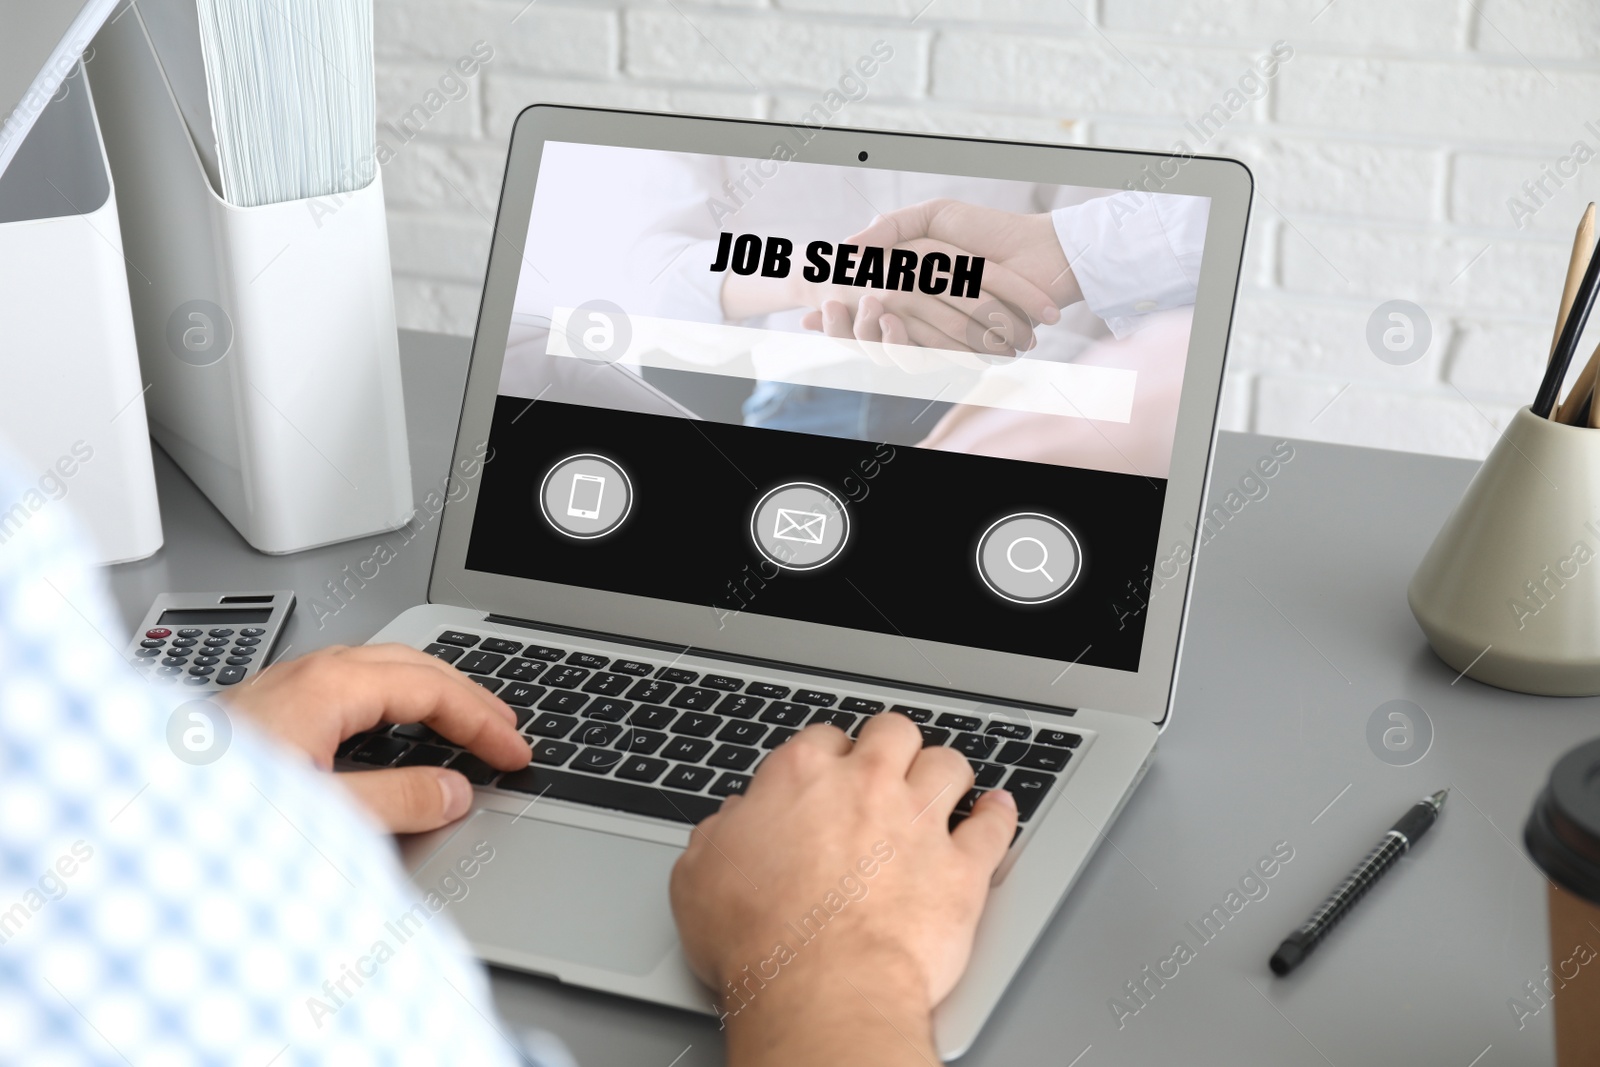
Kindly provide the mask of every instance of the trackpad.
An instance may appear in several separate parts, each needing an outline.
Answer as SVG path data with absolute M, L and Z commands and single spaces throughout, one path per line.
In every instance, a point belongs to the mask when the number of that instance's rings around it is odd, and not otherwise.
M 669 874 L 682 849 L 672 846 L 479 809 L 412 878 L 423 891 L 437 888 L 444 877 L 461 878 L 457 863 L 487 842 L 495 852 L 468 883 L 468 895 L 447 909 L 468 940 L 481 944 L 496 945 L 579 964 L 640 976 L 652 973 L 678 943 L 668 897 Z

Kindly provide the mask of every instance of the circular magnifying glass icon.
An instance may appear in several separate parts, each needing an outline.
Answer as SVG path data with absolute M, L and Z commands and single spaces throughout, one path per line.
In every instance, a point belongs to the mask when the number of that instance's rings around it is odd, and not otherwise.
M 1048 581 L 1055 581 L 1045 569 L 1049 559 L 1049 552 L 1044 543 L 1037 538 L 1030 536 L 1022 536 L 1013 540 L 1006 550 L 1006 560 L 1013 569 L 1023 574 L 1039 573 Z M 1016 548 L 1024 543 L 1037 546 L 1040 556 L 1039 561 L 1035 566 L 1025 567 L 1018 563 L 1014 555 Z
M 1040 513 L 1015 513 L 992 523 L 979 539 L 976 554 L 978 572 L 986 587 L 998 597 L 1016 604 L 1031 605 L 1049 602 L 1065 594 L 1074 584 L 1081 571 L 1082 552 L 1075 534 L 1059 519 Z

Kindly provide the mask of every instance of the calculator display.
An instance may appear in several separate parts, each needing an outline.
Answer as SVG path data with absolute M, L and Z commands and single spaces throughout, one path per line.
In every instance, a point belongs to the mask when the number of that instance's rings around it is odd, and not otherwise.
M 231 609 L 227 608 L 198 608 L 194 609 L 170 609 L 163 612 L 157 621 L 160 626 L 186 626 L 224 624 L 243 625 L 265 623 L 271 618 L 272 608 Z

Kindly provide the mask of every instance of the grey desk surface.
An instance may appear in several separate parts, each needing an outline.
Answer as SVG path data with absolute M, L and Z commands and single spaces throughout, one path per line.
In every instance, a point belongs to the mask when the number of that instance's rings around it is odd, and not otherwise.
M 1521 824 L 1550 764 L 1566 749 L 1600 731 L 1600 700 L 1540 700 L 1461 680 L 1431 654 L 1407 609 L 1403 591 L 1414 566 L 1475 468 L 1464 461 L 1296 442 L 1293 460 L 1202 549 L 1174 716 L 1157 749 L 1155 763 L 963 1064 L 1338 1064 L 1434 1064 L 1481 1067 L 1552 1062 L 1549 1007 L 1519 1027 L 1508 1003 L 1546 962 L 1543 883 L 1520 849 Z M 292 586 L 302 603 L 285 637 L 294 655 L 333 642 L 358 643 L 425 594 L 436 520 L 341 607 L 324 586 L 373 552 L 375 538 L 278 559 L 254 553 L 163 455 L 157 458 L 167 545 L 152 559 L 111 569 L 111 582 L 129 632 L 157 592 Z M 607 997 L 508 972 L 495 972 L 495 998 L 506 1020 L 556 1031 L 587 1066 L 689 1067 L 723 1061 L 715 1021 Z M 1440 825 L 1290 980 L 1275 980 L 1265 967 L 1269 953 L 1414 799 L 1447 784 L 1455 788 Z M 465 370 L 465 342 L 410 333 L 401 340 L 418 500 L 444 478 Z M 1425 758 L 1403 769 L 1379 761 L 1365 740 L 1369 716 L 1391 699 L 1413 700 L 1430 716 L 1435 736 Z M 1190 931 L 1277 842 L 1289 842 L 1294 858 L 1207 943 Z M 1169 957 L 1181 939 L 1194 956 L 1120 1026 L 1109 1004 L 1143 969 Z M 1237 482 L 1273 440 L 1225 433 L 1214 468 L 1218 486 Z M 312 597 L 334 610 L 316 618 Z

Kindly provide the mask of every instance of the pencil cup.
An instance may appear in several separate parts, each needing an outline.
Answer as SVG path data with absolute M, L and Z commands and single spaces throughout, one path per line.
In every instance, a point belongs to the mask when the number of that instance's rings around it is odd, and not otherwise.
M 1435 539 L 1410 583 L 1407 601 L 1435 652 L 1450 666 L 1481 682 L 1534 695 L 1600 695 L 1600 432 L 1539 418 L 1525 407 L 1516 414 Z
M 1512 1009 L 1521 1019 L 1541 1013 L 1547 1004 L 1553 1005 L 1557 1067 L 1589 1067 L 1600 1062 L 1600 950 L 1596 949 L 1600 924 L 1600 785 L 1600 741 L 1591 741 L 1565 754 L 1553 769 L 1547 786 L 1538 799 L 1524 829 L 1525 848 L 1548 879 L 1549 939 L 1550 963 L 1540 981 L 1528 983 L 1523 996 L 1512 999 Z

